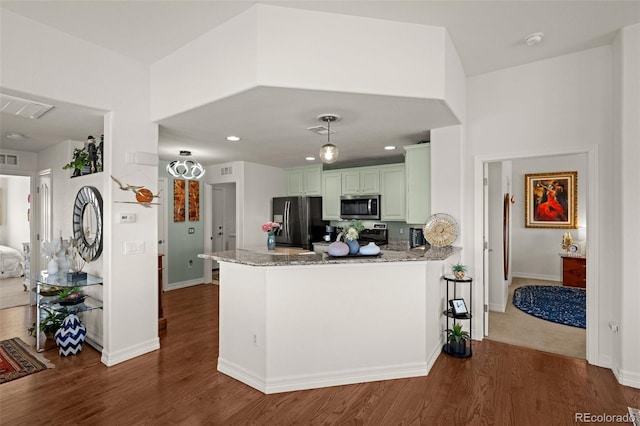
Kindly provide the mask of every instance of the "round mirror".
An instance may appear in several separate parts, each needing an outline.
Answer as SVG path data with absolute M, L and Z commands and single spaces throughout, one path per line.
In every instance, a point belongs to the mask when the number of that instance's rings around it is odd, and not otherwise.
M 93 244 L 95 237 L 97 228 L 96 221 L 97 214 L 91 204 L 87 204 L 84 209 L 82 218 L 83 228 L 83 235 L 88 245 Z
M 73 211 L 73 237 L 77 242 L 78 253 L 87 261 L 91 261 L 97 259 L 100 255 L 102 251 L 102 199 L 100 193 L 95 187 L 85 186 L 80 189 L 75 199 Z

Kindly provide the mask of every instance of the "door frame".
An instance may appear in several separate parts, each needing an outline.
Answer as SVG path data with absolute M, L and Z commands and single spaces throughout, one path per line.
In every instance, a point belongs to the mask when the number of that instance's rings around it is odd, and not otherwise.
M 588 188 L 586 205 L 588 226 L 587 231 L 587 259 L 593 259 L 587 270 L 587 279 L 586 286 L 587 294 L 586 317 L 587 326 L 586 333 L 586 359 L 591 364 L 602 366 L 605 360 L 600 359 L 599 349 L 600 335 L 600 318 L 598 306 L 600 283 L 598 279 L 599 275 L 599 266 L 598 262 L 600 241 L 599 230 L 599 191 L 598 187 L 599 173 L 598 165 L 599 157 L 598 145 L 588 145 L 584 146 L 511 153 L 473 156 L 474 166 L 474 205 L 475 211 L 484 211 L 484 163 L 511 160 L 577 154 L 587 154 L 587 175 Z M 474 231 L 474 253 L 483 253 L 484 214 L 475 216 Z M 485 296 L 484 286 L 489 284 L 483 282 L 483 286 L 477 286 L 475 290 L 477 299 L 482 301 L 483 305 L 489 302 Z M 484 277 L 484 256 L 476 256 L 474 262 L 475 271 L 483 271 L 480 275 Z M 476 323 L 475 328 L 484 328 L 483 324 Z M 480 317 L 476 317 L 476 322 L 480 321 Z M 484 314 L 481 319 L 484 323 Z
M 165 291 L 168 284 L 168 260 L 169 252 L 168 229 L 169 200 L 168 183 L 168 179 L 165 177 L 158 177 L 159 187 L 157 191 L 165 196 L 159 198 L 160 205 L 158 212 L 162 211 L 164 214 L 163 232 L 164 236 L 163 268 L 162 273 L 163 291 Z M 161 221 L 159 217 L 157 221 Z

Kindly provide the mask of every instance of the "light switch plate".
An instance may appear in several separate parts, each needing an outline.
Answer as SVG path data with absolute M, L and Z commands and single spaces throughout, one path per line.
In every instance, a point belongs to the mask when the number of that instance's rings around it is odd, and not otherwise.
M 136 254 L 143 254 L 144 252 L 144 241 L 126 241 L 125 244 L 125 255 Z

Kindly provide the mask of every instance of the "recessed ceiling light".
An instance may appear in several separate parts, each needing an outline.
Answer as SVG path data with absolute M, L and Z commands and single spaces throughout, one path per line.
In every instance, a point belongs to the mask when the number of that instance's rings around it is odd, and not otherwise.
M 542 40 L 544 35 L 541 31 L 536 33 L 531 34 L 525 38 L 525 41 L 528 46 L 531 46 L 540 43 Z
M 231 135 L 233 136 L 228 136 L 225 138 L 229 141 L 239 141 L 241 137 L 235 136 Z
M 396 148 L 395 146 L 387 145 L 389 146 L 385 146 L 384 149 L 387 150 L 395 150 Z
M 307 161 L 314 161 L 315 159 L 315 157 L 309 156 L 305 158 Z
M 21 140 L 25 138 L 23 134 L 15 132 L 7 132 L 6 135 L 7 138 L 15 140 Z

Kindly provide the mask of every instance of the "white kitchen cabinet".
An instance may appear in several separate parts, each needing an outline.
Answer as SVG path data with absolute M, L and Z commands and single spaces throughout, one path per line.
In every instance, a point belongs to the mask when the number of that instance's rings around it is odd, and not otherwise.
M 405 165 L 403 164 L 397 164 L 388 166 L 381 166 L 379 171 L 380 175 L 381 211 L 381 220 L 396 221 L 404 221 L 406 217 Z
M 378 167 L 365 167 L 361 168 L 356 168 L 348 170 L 343 170 L 342 175 L 342 195 L 348 195 L 371 194 L 376 194 L 380 193 L 380 176 Z
M 342 172 L 338 171 L 325 171 L 322 176 L 322 194 L 323 198 L 322 209 L 322 220 L 340 220 L 340 200 L 342 188 Z
M 417 144 L 403 147 L 406 151 L 405 163 L 406 173 L 406 222 L 409 224 L 424 224 L 431 214 L 431 178 L 430 155 L 430 144 Z
M 313 166 L 294 168 L 285 170 L 285 189 L 288 196 L 322 196 L 322 165 L 315 165 Z

